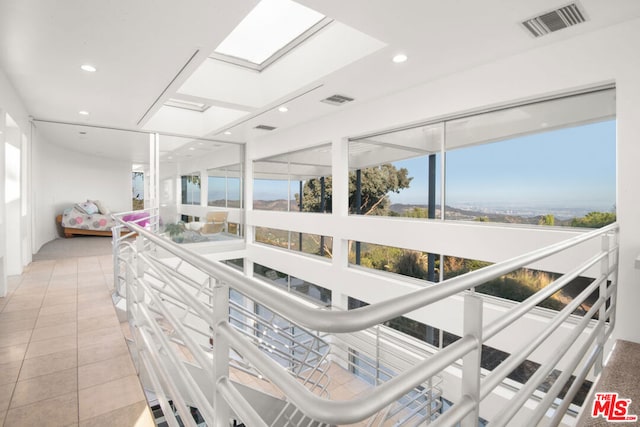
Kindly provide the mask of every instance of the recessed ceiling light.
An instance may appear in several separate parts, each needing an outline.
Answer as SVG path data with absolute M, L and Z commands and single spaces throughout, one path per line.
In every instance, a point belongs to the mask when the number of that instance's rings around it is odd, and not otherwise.
M 395 63 L 401 63 L 406 62 L 408 58 L 407 55 L 403 54 L 399 54 L 395 56 L 394 56 L 392 60 Z
M 225 130 L 224 135 L 230 135 L 233 134 L 229 131 L 226 131 Z
M 89 115 L 89 112 L 84 110 L 77 112 L 81 115 Z
M 83 64 L 82 66 L 81 64 L 81 69 L 87 72 L 91 72 L 92 73 L 97 71 L 96 67 L 92 66 L 94 65 L 87 64 Z
M 278 108 L 278 111 L 283 112 L 281 113 L 288 112 L 288 108 L 286 106 L 282 106 Z
M 190 152 L 191 151 L 194 151 L 196 149 L 193 147 L 189 147 Z

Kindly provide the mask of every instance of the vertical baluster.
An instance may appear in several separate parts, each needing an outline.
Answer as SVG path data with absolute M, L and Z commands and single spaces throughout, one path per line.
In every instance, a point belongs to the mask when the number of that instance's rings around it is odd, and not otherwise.
M 228 377 L 229 373 L 229 342 L 218 333 L 218 328 L 220 324 L 228 322 L 229 316 L 229 286 L 223 283 L 220 283 L 213 278 L 210 278 L 210 284 L 213 288 L 213 306 L 212 321 L 214 337 L 213 377 L 214 391 L 214 398 L 215 427 L 228 427 L 230 418 L 230 409 L 228 404 L 215 386 L 221 378 Z
M 470 293 L 464 296 L 464 336 L 471 335 L 477 339 L 477 348 L 463 357 L 462 388 L 462 397 L 467 396 L 474 400 L 475 404 L 474 410 L 466 416 L 461 422 L 461 427 L 476 427 L 478 422 L 479 412 L 480 380 L 480 367 L 482 347 L 482 299 L 473 293 Z
M 601 306 L 598 313 L 598 322 L 599 330 L 597 338 L 597 344 L 600 349 L 604 348 L 606 332 L 605 328 L 606 324 L 606 309 L 607 281 L 609 275 L 610 263 L 609 257 L 610 243 L 610 236 L 606 234 L 602 236 L 601 243 L 601 250 L 606 254 L 601 261 L 601 275 L 603 278 L 599 288 L 599 298 L 605 299 L 605 301 Z M 604 351 L 600 351 L 600 353 L 596 360 L 594 367 L 594 372 L 596 376 L 602 371 L 603 363 Z

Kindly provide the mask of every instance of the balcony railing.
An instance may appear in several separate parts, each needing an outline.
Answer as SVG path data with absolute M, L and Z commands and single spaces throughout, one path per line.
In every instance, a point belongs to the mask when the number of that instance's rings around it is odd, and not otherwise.
M 184 423 L 190 406 L 197 407 L 209 425 L 227 426 L 231 417 L 251 426 L 288 425 L 350 424 L 365 420 L 382 425 L 390 413 L 409 415 L 413 409 L 397 410 L 397 402 L 411 402 L 413 406 L 425 396 L 436 397 L 440 372 L 461 360 L 460 396 L 447 397 L 456 403 L 447 411 L 422 420 L 436 426 L 477 426 L 481 403 L 500 386 L 509 373 L 549 340 L 552 335 L 572 317 L 571 327 L 561 343 L 490 421 L 492 426 L 508 425 L 536 392 L 539 385 L 562 362 L 562 372 L 548 391 L 538 398 L 527 422 L 534 426 L 544 417 L 550 418 L 550 425 L 560 425 L 574 396 L 594 365 L 597 373 L 602 364 L 604 342 L 614 328 L 617 284 L 618 226 L 614 224 L 431 286 L 382 302 L 346 312 L 325 310 L 294 302 L 288 294 L 218 262 L 213 262 L 137 225 L 118 219 L 120 225 L 137 233 L 137 242 L 116 238 L 114 252 L 119 292 L 126 296 L 129 319 L 144 364 L 158 396 L 173 400 Z M 337 346 L 339 334 L 361 335 L 384 322 L 464 292 L 463 333 L 459 340 L 414 364 L 351 400 L 333 400 L 325 393 L 323 365 L 332 359 L 323 352 Z M 483 299 L 472 289 L 490 280 L 595 239 L 599 241 L 601 249 L 545 288 L 503 313 L 488 324 L 483 324 Z M 536 309 L 536 305 L 562 289 L 575 278 L 594 268 L 600 269 L 596 279 L 551 319 L 534 337 L 485 376 L 480 367 L 482 344 Z M 268 419 L 233 380 L 234 368 L 249 371 L 276 388 L 292 410 L 300 415 L 294 424 L 279 416 Z M 594 292 L 599 296 L 584 316 L 577 318 L 571 314 Z M 264 307 L 278 318 L 266 319 L 256 315 L 255 304 Z M 230 289 L 245 296 L 240 304 L 229 300 Z M 576 377 L 562 400 L 557 397 L 572 375 Z M 154 254 L 159 248 L 171 254 L 172 258 L 157 259 Z M 342 354 L 343 363 L 354 359 Z M 425 406 L 438 409 L 430 400 Z M 302 330 L 305 338 L 295 335 Z

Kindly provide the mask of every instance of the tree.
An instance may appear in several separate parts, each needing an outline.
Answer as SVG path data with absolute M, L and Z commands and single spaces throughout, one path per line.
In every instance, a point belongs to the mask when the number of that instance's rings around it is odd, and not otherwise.
M 363 215 L 388 215 L 389 212 L 390 202 L 388 195 L 391 192 L 399 193 L 402 189 L 409 188 L 410 183 L 413 178 L 408 176 L 408 170 L 405 168 L 398 169 L 394 166 L 387 163 L 379 166 L 367 168 L 361 170 L 361 196 L 360 213 Z M 350 172 L 349 177 L 349 208 L 350 212 L 354 213 L 358 211 L 358 206 L 356 206 L 356 172 Z
M 413 178 L 408 176 L 408 171 L 405 167 L 398 169 L 390 164 L 383 164 L 379 166 L 361 169 L 361 199 L 360 212 L 364 215 L 389 215 L 390 200 L 388 194 L 392 192 L 398 193 L 403 189 L 408 188 Z M 302 210 L 306 212 L 321 212 L 322 200 L 322 190 L 321 179 L 315 178 L 306 181 L 303 187 Z M 356 199 L 356 172 L 351 171 L 349 175 L 349 211 L 353 213 L 357 212 Z M 324 177 L 325 204 L 324 212 L 332 212 L 332 177 Z M 300 203 L 300 195 L 296 193 L 295 198 L 299 206 Z
M 571 227 L 600 228 L 612 223 L 616 221 L 616 216 L 615 212 L 594 212 L 589 213 L 583 217 L 579 218 L 575 218 L 571 220 Z

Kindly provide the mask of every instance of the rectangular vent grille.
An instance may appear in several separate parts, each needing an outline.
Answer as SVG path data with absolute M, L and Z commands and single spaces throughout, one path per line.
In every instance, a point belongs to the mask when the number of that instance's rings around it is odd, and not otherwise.
M 340 105 L 345 104 L 345 103 L 354 101 L 354 98 L 349 97 L 342 95 L 337 94 L 329 97 L 320 101 L 331 105 Z
M 271 131 L 276 129 L 276 127 L 265 125 L 259 125 L 254 127 L 256 128 L 255 129 L 265 130 L 267 131 Z
M 533 36 L 538 37 L 575 25 L 585 22 L 586 20 L 585 16 L 575 3 L 573 3 L 559 9 L 549 12 L 522 22 L 522 24 Z

